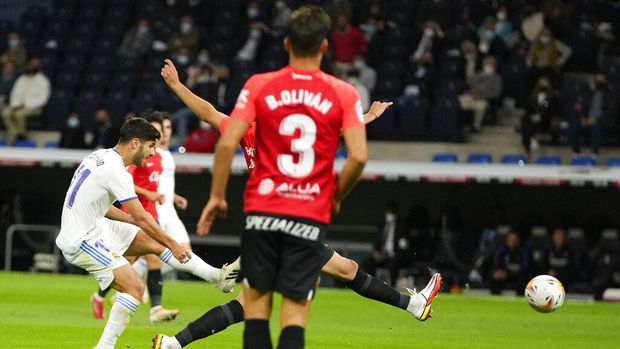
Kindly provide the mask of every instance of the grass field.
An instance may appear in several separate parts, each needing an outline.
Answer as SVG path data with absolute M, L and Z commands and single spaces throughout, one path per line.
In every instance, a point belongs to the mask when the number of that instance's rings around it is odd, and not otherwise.
M 434 317 L 425 323 L 419 322 L 406 312 L 362 298 L 348 290 L 321 289 L 316 299 L 307 332 L 307 348 L 506 348 L 617 348 L 620 341 L 620 305 L 599 303 L 593 304 L 568 301 L 560 310 L 550 314 L 539 314 L 529 308 L 522 297 L 480 297 L 465 295 L 441 295 L 434 305 Z M 0 348 L 43 348 L 47 349 L 92 348 L 96 343 L 105 322 L 93 320 L 90 312 L 89 297 L 96 287 L 95 280 L 85 276 L 62 276 L 16 273 L 0 273 Z M 142 306 L 117 344 L 117 348 L 150 348 L 150 340 L 155 333 L 173 334 L 212 306 L 229 301 L 232 296 L 222 294 L 209 285 L 197 282 L 166 282 L 163 303 L 181 309 L 181 317 L 175 322 L 152 325 L 147 320 L 147 306 Z M 238 324 L 221 333 L 189 346 L 189 348 L 241 348 L 242 325 Z M 275 338 L 278 321 L 271 321 L 272 334 Z

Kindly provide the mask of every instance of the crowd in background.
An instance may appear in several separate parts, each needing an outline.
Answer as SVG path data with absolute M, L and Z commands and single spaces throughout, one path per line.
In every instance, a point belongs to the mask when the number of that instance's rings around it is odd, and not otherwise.
M 373 0 L 311 0 L 327 9 L 335 24 L 330 37 L 330 51 L 322 68 L 352 83 L 358 90 L 366 108 L 374 98 L 398 102 L 384 117 L 368 127 L 370 139 L 465 141 L 469 133 L 484 132 L 485 125 L 493 124 L 519 106 L 524 110 L 519 127 L 526 153 L 536 150 L 542 141 L 570 144 L 574 153 L 579 153 L 584 139 L 590 144 L 591 153 L 596 155 L 602 145 L 618 139 L 619 123 L 616 96 L 620 82 L 616 19 L 620 10 L 615 1 L 562 1 L 402 0 L 385 2 Z M 176 98 L 172 97 L 158 75 L 164 57 L 171 57 L 177 66 L 183 82 L 196 93 L 214 103 L 222 111 L 229 112 L 243 83 L 253 73 L 277 69 L 287 62 L 282 46 L 288 16 L 302 1 L 270 1 L 146 0 L 97 2 L 71 0 L 53 2 L 52 10 L 36 7 L 28 8 L 17 21 L 0 23 L 2 62 L 0 104 L 4 103 L 3 118 L 11 139 L 24 136 L 26 118 L 42 118 L 42 128 L 73 130 L 79 122 L 89 136 L 96 129 L 94 113 L 104 108 L 116 128 L 125 113 L 147 108 L 167 109 L 174 114 L 177 145 L 184 144 L 193 128 L 209 144 L 213 137 Z M 10 102 L 12 83 L 27 67 L 29 58 L 39 58 L 44 62 L 35 83 L 48 86 L 29 104 L 23 101 Z

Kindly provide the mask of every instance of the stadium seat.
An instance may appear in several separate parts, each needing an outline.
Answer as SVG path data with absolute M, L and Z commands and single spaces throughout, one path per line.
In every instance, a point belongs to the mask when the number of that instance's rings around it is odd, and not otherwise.
M 528 241 L 528 245 L 531 249 L 532 255 L 533 260 L 537 263 L 541 261 L 543 249 L 548 245 L 549 241 L 549 233 L 546 227 L 542 226 L 533 226 L 530 231 L 530 236 Z
M 528 161 L 526 156 L 520 155 L 504 155 L 501 159 L 500 163 L 505 164 L 527 164 Z
M 460 108 L 456 98 L 443 98 L 438 100 L 431 113 L 431 118 L 430 133 L 434 140 L 449 141 L 461 141 L 463 136 L 459 120 L 459 114 Z
M 52 149 L 57 148 L 59 148 L 59 143 L 55 141 L 49 141 L 44 144 L 44 148 Z
M 404 96 L 399 98 L 396 105 L 397 111 L 397 122 L 400 139 L 407 140 L 420 140 L 425 138 L 427 131 L 427 121 L 429 109 L 429 102 L 425 97 L 419 96 Z
M 52 130 L 57 130 L 61 129 L 69 113 L 73 97 L 73 90 L 65 90 L 59 89 L 53 91 L 50 100 L 45 109 L 45 117 L 47 126 Z
M 607 160 L 607 166 L 610 167 L 620 167 L 620 158 L 616 157 L 612 157 Z
M 593 167 L 597 165 L 597 161 L 593 158 L 589 156 L 576 156 L 578 157 L 574 157 L 571 161 L 572 166 Z
M 536 164 L 541 165 L 548 165 L 557 166 L 562 165 L 562 161 L 560 156 L 550 156 L 542 155 L 536 160 Z
M 458 163 L 458 157 L 456 153 L 440 153 L 442 154 L 437 154 L 433 155 L 432 162 L 439 163 Z
M 466 162 L 472 164 L 490 164 L 493 162 L 492 159 L 492 155 L 488 153 L 473 153 L 475 154 L 470 154 L 467 159 Z
M 7 142 L 3 139 L 0 139 L 0 147 L 5 147 L 7 146 Z
M 14 147 L 32 148 L 36 148 L 37 146 L 37 145 L 34 141 L 26 140 L 18 140 L 14 142 Z

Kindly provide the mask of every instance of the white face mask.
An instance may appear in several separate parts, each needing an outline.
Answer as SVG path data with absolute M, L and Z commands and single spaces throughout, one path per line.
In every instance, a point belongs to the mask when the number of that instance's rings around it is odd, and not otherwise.
M 483 71 L 484 73 L 489 75 L 494 73 L 495 71 L 495 67 L 492 65 L 486 65 L 483 67 Z
M 547 36 L 543 36 L 540 38 L 540 42 L 544 44 L 549 44 L 551 42 L 551 38 Z
M 197 61 L 201 64 L 205 65 L 209 63 L 209 57 L 206 55 L 200 55 L 199 57 L 198 55 Z
M 182 22 L 180 26 L 180 30 L 182 33 L 186 33 L 190 32 L 192 28 L 192 24 L 187 22 Z
M 185 65 L 189 63 L 189 57 L 185 55 L 178 55 L 176 59 L 177 62 L 181 65 Z
M 433 37 L 435 33 L 433 29 L 429 28 L 425 28 L 424 31 L 424 35 L 427 36 Z
M 505 12 L 501 11 L 497 13 L 497 17 L 499 20 L 503 20 L 506 19 L 507 16 Z

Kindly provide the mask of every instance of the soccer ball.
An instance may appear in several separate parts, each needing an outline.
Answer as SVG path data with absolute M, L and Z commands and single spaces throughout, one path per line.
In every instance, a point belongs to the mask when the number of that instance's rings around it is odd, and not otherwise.
M 563 304 L 565 297 L 564 287 L 560 281 L 554 277 L 549 275 L 539 275 L 529 281 L 525 289 L 525 297 L 529 305 L 538 312 L 547 313 L 554 311 Z

